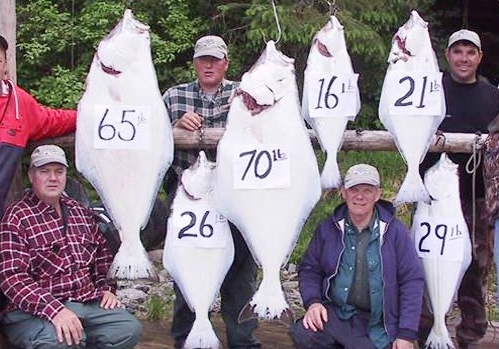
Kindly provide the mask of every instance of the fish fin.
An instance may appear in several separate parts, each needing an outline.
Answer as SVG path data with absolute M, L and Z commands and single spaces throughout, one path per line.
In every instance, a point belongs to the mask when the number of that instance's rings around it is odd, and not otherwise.
M 397 206 L 405 202 L 409 203 L 412 202 L 423 202 L 430 205 L 431 200 L 428 192 L 418 171 L 413 171 L 409 170 L 400 188 L 394 201 L 394 205 Z
M 256 307 L 256 304 L 252 305 L 248 302 L 242 309 L 239 314 L 238 319 L 238 323 L 242 323 L 250 320 L 257 319 L 258 319 L 258 314 L 254 311 Z

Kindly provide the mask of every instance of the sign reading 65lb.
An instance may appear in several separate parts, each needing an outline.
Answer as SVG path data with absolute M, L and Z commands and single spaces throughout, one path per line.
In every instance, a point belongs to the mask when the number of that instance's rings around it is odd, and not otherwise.
M 290 186 L 290 159 L 285 147 L 281 145 L 273 144 L 251 144 L 234 148 L 233 159 L 234 189 L 257 189 L 280 188 L 286 188 Z
M 441 115 L 444 102 L 444 97 L 442 83 L 442 72 L 418 72 L 396 71 L 391 71 L 387 73 L 385 85 L 388 90 L 389 113 L 392 115 L 415 115 L 424 116 Z
M 451 218 L 447 219 L 443 218 L 435 219 L 430 218 L 416 223 L 414 227 L 415 247 L 420 258 L 436 258 L 453 261 L 463 261 L 465 254 L 465 247 L 469 242 L 469 232 L 464 220 L 460 223 Z
M 151 112 L 150 107 L 146 106 L 101 105 L 94 106 L 94 148 L 99 149 L 148 149 L 150 145 L 151 123 Z

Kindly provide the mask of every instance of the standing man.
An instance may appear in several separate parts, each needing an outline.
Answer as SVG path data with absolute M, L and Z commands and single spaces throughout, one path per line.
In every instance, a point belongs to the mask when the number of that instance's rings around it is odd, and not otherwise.
M 8 207 L 0 223 L 0 287 L 10 302 L 2 320 L 3 331 L 14 345 L 24 348 L 64 349 L 69 347 L 126 349 L 138 344 L 142 325 L 130 314 L 120 306 L 115 294 L 115 285 L 108 282 L 106 276 L 113 258 L 91 212 L 78 202 L 64 194 L 68 164 L 63 149 L 54 145 L 41 145 L 32 152 L 28 175 L 32 188 L 17 202 Z
M 487 223 L 484 195 L 484 184 L 482 174 L 482 165 L 478 166 L 473 173 L 469 173 L 473 166 L 466 166 L 471 155 L 463 153 L 449 154 L 450 159 L 459 165 L 460 189 L 461 204 L 466 221 L 471 234 L 474 238 L 473 245 L 474 250 L 472 262 L 464 276 L 458 292 L 458 304 L 461 311 L 461 322 L 456 329 L 457 340 L 460 349 L 467 349 L 469 344 L 482 338 L 486 332 L 487 326 L 487 318 L 485 306 L 486 286 L 486 279 L 492 263 L 492 233 L 491 226 Z M 476 32 L 463 29 L 452 34 L 449 38 L 445 56 L 451 70 L 443 75 L 443 86 L 445 94 L 447 109 L 447 115 L 438 129 L 444 132 L 465 133 L 487 132 L 487 126 L 499 112 L 499 94 L 498 89 L 477 75 L 477 69 L 483 57 L 480 38 Z M 420 324 L 420 342 L 424 342 L 431 328 L 432 320 L 431 315 L 425 309 Z M 422 174 L 438 161 L 439 154 L 429 153 L 419 167 Z
M 331 216 L 319 224 L 298 268 L 300 290 L 306 314 L 292 326 L 292 334 L 297 349 L 412 349 L 416 340 L 424 287 L 423 269 L 407 229 L 402 222 L 395 218 L 395 209 L 389 202 L 381 200 L 380 177 L 376 168 L 365 163 L 349 167 L 340 193 L 345 202 L 336 208 Z
M 223 39 L 217 36 L 203 36 L 196 42 L 193 57 L 197 80 L 169 88 L 164 95 L 164 100 L 172 121 L 173 127 L 193 131 L 211 127 L 225 127 L 229 106 L 229 97 L 239 84 L 225 79 L 225 75 L 229 65 L 229 60 L 227 46 Z M 238 318 L 239 312 L 254 294 L 257 271 L 257 266 L 242 236 L 235 226 L 231 225 L 231 230 L 235 248 L 234 261 L 221 287 L 221 311 L 226 327 L 227 340 L 229 349 L 238 348 L 242 349 L 259 348 L 261 344 L 253 337 L 253 332 L 257 325 L 257 318 L 238 324 Z M 177 285 L 174 287 L 176 296 L 174 307 L 171 333 L 175 341 L 175 348 L 182 348 L 185 340 L 192 327 L 195 317 L 189 308 Z M 172 168 L 174 173 L 167 177 L 166 190 L 172 197 L 182 172 L 196 161 L 198 154 L 197 150 L 176 150 Z M 205 151 L 210 161 L 216 161 L 216 150 Z
M 76 110 L 51 109 L 41 106 L 32 96 L 8 79 L 7 72 L 7 54 L 8 44 L 4 37 L 0 35 L 0 164 L 0 218 L 5 207 L 8 192 L 21 157 L 28 142 L 47 138 L 60 136 L 74 131 L 76 126 Z

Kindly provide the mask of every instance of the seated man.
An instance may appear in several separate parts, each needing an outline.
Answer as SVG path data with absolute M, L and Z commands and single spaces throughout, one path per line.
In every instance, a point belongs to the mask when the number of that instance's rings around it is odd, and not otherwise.
M 319 225 L 303 257 L 298 269 L 300 290 L 307 313 L 292 326 L 292 334 L 297 349 L 324 349 L 328 348 L 367 349 L 414 349 L 421 309 L 424 285 L 423 270 L 407 228 L 394 215 L 393 205 L 381 199 L 380 178 L 377 169 L 370 165 L 358 164 L 347 171 L 341 193 L 345 203 L 336 208 L 333 214 Z
M 106 279 L 106 274 L 112 261 L 112 257 L 91 213 L 79 203 L 63 194 L 68 164 L 63 150 L 56 145 L 42 145 L 33 150 L 28 174 L 32 187 L 21 199 L 7 208 L 0 224 L 0 287 L 10 302 L 2 320 L 3 331 L 14 345 L 24 348 L 67 348 L 77 346 L 83 348 L 131 348 L 138 343 L 142 328 L 136 318 L 121 307 L 115 295 L 115 286 Z

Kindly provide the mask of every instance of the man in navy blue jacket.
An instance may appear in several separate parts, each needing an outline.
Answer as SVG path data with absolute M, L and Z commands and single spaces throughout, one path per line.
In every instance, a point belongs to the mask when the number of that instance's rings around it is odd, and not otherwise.
M 333 214 L 319 225 L 303 257 L 299 267 L 300 290 L 307 313 L 292 326 L 293 338 L 297 349 L 333 349 L 337 348 L 356 349 L 412 349 L 416 340 L 424 287 L 423 269 L 407 229 L 402 222 L 395 218 L 393 205 L 381 199 L 380 178 L 376 168 L 366 164 L 357 164 L 347 171 L 341 193 L 345 203 L 336 208 Z

